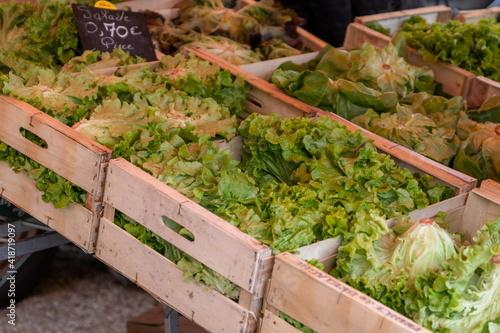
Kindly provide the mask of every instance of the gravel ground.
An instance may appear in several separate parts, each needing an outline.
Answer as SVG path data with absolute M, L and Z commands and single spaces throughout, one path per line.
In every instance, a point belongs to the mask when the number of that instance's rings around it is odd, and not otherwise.
M 63 245 L 58 251 L 52 264 L 52 268 L 28 297 L 21 301 L 16 302 L 16 326 L 7 324 L 7 308 L 0 309 L 0 333 L 36 333 L 40 332 L 47 333 L 126 333 L 126 321 L 140 314 L 159 304 L 152 296 L 133 284 L 125 284 L 114 277 L 102 263 L 73 245 Z

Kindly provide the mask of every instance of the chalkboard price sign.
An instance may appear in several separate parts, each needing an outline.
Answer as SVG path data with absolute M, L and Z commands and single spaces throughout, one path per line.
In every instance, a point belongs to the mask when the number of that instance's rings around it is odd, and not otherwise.
M 157 59 L 148 29 L 144 13 L 116 10 L 111 10 L 75 4 L 71 4 L 84 50 L 99 50 L 105 52 L 110 52 L 115 48 L 120 48 L 134 56 L 139 56 L 144 58 L 148 61 L 155 61 Z

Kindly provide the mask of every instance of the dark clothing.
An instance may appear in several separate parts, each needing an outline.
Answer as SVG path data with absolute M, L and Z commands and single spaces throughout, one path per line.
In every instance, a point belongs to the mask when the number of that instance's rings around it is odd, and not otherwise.
M 280 0 L 284 7 L 294 9 L 300 17 L 304 18 L 306 22 L 303 28 L 334 46 L 341 46 L 343 43 L 347 25 L 353 21 L 355 17 L 399 10 L 422 7 L 424 6 L 423 0 L 318 0 Z

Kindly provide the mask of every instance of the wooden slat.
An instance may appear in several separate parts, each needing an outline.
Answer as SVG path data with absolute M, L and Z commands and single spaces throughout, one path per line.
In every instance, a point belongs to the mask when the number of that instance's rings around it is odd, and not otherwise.
M 243 233 L 237 228 L 200 206 L 123 159 L 117 159 L 110 162 L 109 170 L 106 181 L 104 202 L 115 208 L 143 225 L 167 241 L 250 292 L 254 292 L 255 280 L 260 269 L 261 260 L 271 255 L 271 249 L 257 241 L 252 237 Z M 166 216 L 186 228 L 194 234 L 195 240 L 191 242 L 165 226 L 161 216 Z
M 482 191 L 483 190 L 488 191 L 500 195 L 500 183 L 490 179 L 487 179 L 482 182 L 480 187 Z
M 477 22 L 481 19 L 483 18 L 492 17 L 498 19 L 500 16 L 500 7 L 495 7 L 491 8 L 482 9 L 463 11 L 459 11 L 455 17 L 455 19 L 460 21 L 463 22 Z
M 389 28 L 392 35 L 401 30 L 405 22 L 412 16 L 419 16 L 425 19 L 430 23 L 439 22 L 446 22 L 452 19 L 452 8 L 440 5 L 439 6 L 435 6 L 419 8 L 407 10 L 384 13 L 365 16 L 357 17 L 353 21 L 364 25 L 369 22 L 375 21 L 382 25 L 385 28 Z
M 444 201 L 431 205 L 426 208 L 421 210 L 417 210 L 409 213 L 409 216 L 414 219 L 417 220 L 434 216 L 440 212 L 445 212 L 450 211 L 459 207 L 464 207 L 467 201 L 469 192 L 459 195 Z
M 492 222 L 500 216 L 500 192 L 493 192 L 484 188 L 480 188 L 472 191 L 469 196 L 458 230 L 463 233 L 467 239 L 471 240 L 475 236 L 478 229 L 483 226 L 485 222 Z
M 274 264 L 274 256 L 271 256 L 264 259 L 261 266 L 255 281 L 254 292 L 250 293 L 242 289 L 240 295 L 239 301 L 238 303 L 256 314 L 258 318 L 262 318 L 262 310 L 265 294 L 266 287 L 268 283 L 271 276 Z
M 470 108 L 478 108 L 489 98 L 495 95 L 500 95 L 500 83 L 488 78 L 482 76 L 474 77 L 471 81 L 470 86 L 465 96 L 467 103 Z
M 453 65 L 442 62 L 431 64 L 425 62 L 417 50 L 407 47 L 407 52 L 408 62 L 413 65 L 421 67 L 426 66 L 430 68 L 434 73 L 434 77 L 436 81 L 442 83 L 442 88 L 444 92 L 453 96 L 465 96 L 468 90 L 474 74 Z M 358 23 L 352 23 L 348 26 L 344 43 L 344 48 L 348 50 L 361 48 L 365 42 L 375 45 L 376 47 L 383 48 L 390 42 L 391 38 Z
M 310 265 L 290 253 L 281 253 L 275 257 L 275 266 L 267 300 L 270 304 L 298 321 L 319 332 L 346 333 L 353 332 L 366 332 L 369 327 L 383 333 L 392 332 L 396 333 L 407 332 L 428 332 L 409 319 L 396 312 L 340 281 Z M 324 300 L 328 300 L 327 305 Z
M 82 188 L 93 195 L 101 191 L 100 182 L 102 170 L 101 164 L 107 162 L 111 157 L 111 151 L 60 122 L 28 104 L 10 97 L 2 95 L 0 99 L 0 140 L 15 149 Z M 48 148 L 42 148 L 31 142 L 22 136 L 20 130 L 23 128 L 32 132 L 46 141 Z
M 185 283 L 183 273 L 176 265 L 123 230 L 107 219 L 103 218 L 99 230 L 96 253 L 96 258 L 113 268 L 150 293 L 160 301 L 167 304 L 192 321 L 211 332 L 256 332 L 256 316 L 238 304 L 219 293 L 208 289 L 202 284 L 198 285 L 193 281 Z
M 261 332 L 270 333 L 300 333 L 301 331 L 297 329 L 293 326 L 276 315 L 267 310 L 266 309 L 263 319 L 261 328 Z
M 461 220 L 465 210 L 465 206 L 464 206 L 446 211 L 446 217 L 445 221 L 447 222 L 450 227 L 449 232 L 454 233 L 459 232 Z
M 98 216 L 80 205 L 71 202 L 65 209 L 56 209 L 52 203 L 47 203 L 43 202 L 41 197 L 42 193 L 36 189 L 35 181 L 28 178 L 27 174 L 23 172 L 19 173 L 14 173 L 6 162 L 0 162 L 0 196 L 25 211 L 32 216 L 53 229 L 69 240 L 77 245 L 87 252 L 91 253 L 94 251 L 97 234 L 98 220 Z
M 350 23 L 347 28 L 343 46 L 346 50 L 359 49 L 365 43 L 369 43 L 379 48 L 383 48 L 391 41 L 391 37 L 387 36 L 383 34 L 373 30 L 361 24 L 357 23 Z

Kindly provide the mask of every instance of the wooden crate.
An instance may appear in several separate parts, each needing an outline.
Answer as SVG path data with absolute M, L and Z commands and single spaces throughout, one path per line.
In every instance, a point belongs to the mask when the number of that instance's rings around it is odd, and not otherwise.
M 461 22 L 478 22 L 480 19 L 485 18 L 492 17 L 496 19 L 500 18 L 500 7 L 491 7 L 493 8 L 479 9 L 475 10 L 459 11 L 455 17 L 455 19 L 460 21 Z
M 105 170 L 112 154 L 110 150 L 80 134 L 34 107 L 26 103 L 7 96 L 1 95 L 0 100 L 0 140 L 13 148 L 87 191 L 86 203 L 85 207 L 74 204 L 64 209 L 55 209 L 52 203 L 47 204 L 42 201 L 33 181 L 24 174 L 17 175 L 8 167 L 6 162 L 1 162 L 0 177 L 1 196 L 15 205 L 25 210 L 31 215 L 51 227 L 88 252 L 93 252 L 98 224 L 96 214 L 102 210 L 102 199 Z M 47 148 L 42 148 L 23 137 L 20 130 L 24 128 L 47 141 Z
M 283 253 L 276 256 L 273 273 L 266 296 L 265 310 L 261 328 L 262 333 L 278 332 L 283 333 L 297 333 L 301 331 L 279 317 L 279 312 L 283 312 L 305 325 L 319 332 L 336 332 L 341 333 L 374 331 L 387 333 L 416 332 L 430 332 L 409 319 L 311 265 L 291 253 Z M 500 193 L 496 184 L 489 180 L 485 180 L 480 189 L 476 189 L 461 197 L 468 197 L 465 204 L 455 209 L 447 210 L 443 201 L 442 209 L 448 211 L 447 220 L 450 225 L 450 232 L 460 231 L 464 233 L 466 238 L 471 239 L 479 228 L 487 221 L 492 223 L 500 214 Z M 423 211 L 413 217 L 417 218 L 433 216 L 437 211 Z M 465 203 L 465 198 L 461 199 Z
M 426 66 L 430 68 L 434 73 L 434 77 L 436 81 L 442 83 L 442 88 L 443 92 L 453 96 L 465 96 L 468 91 L 471 80 L 475 75 L 463 69 L 441 61 L 433 64 L 426 63 L 421 55 L 413 48 L 407 47 L 407 59 L 410 64 L 421 67 Z M 348 50 L 355 49 L 359 49 L 366 42 L 381 48 L 385 47 L 391 41 L 391 37 L 382 34 L 359 23 L 352 23 L 348 26 L 344 43 L 344 48 Z
M 500 83 L 488 78 L 483 76 L 479 76 L 472 79 L 468 90 L 465 96 L 468 106 L 472 108 L 477 108 L 481 106 L 487 99 L 495 95 L 500 95 Z
M 162 302 L 174 308 L 209 331 L 236 331 L 252 332 L 257 329 L 262 307 L 266 280 L 269 279 L 274 261 L 270 248 L 259 243 L 253 238 L 181 195 L 177 192 L 123 159 L 117 159 L 110 162 L 106 179 L 104 198 L 105 209 L 100 225 L 96 249 L 96 257 L 141 286 Z M 206 291 L 202 294 L 204 287 L 185 283 L 180 270 L 171 262 L 113 224 L 115 210 L 119 210 L 181 250 L 224 276 L 242 288 L 238 304 L 214 291 Z M 256 91 L 266 98 L 266 105 L 257 106 L 253 94 L 246 106 L 254 112 L 267 114 L 278 112 L 284 117 L 299 116 L 316 117 L 319 110 L 285 95 L 272 85 L 255 76 L 245 75 L 252 91 Z M 161 218 L 163 216 L 168 217 L 192 232 L 196 241 L 190 242 L 166 227 Z M 458 183 L 455 178 L 450 177 L 451 186 L 457 194 L 469 191 L 476 181 Z M 220 59 L 205 51 L 193 50 L 195 54 L 208 61 L 220 63 Z M 231 70 L 232 74 L 245 73 L 238 67 L 227 63 L 220 68 Z M 400 150 L 393 143 L 390 149 L 397 154 Z M 220 318 L 220 313 L 230 313 L 230 316 Z M 268 87 L 276 89 L 270 92 Z M 353 125 L 340 118 L 345 123 Z M 313 243 L 312 248 L 316 251 Z
M 265 285 L 270 276 L 274 259 L 271 255 L 271 249 L 240 230 L 177 192 L 123 159 L 115 159 L 109 163 L 104 196 L 105 210 L 100 225 L 95 256 L 145 289 L 161 301 L 167 304 L 209 331 L 252 332 L 257 331 L 257 318 L 262 307 Z M 207 290 L 203 285 L 187 284 L 184 280 L 182 272 L 174 263 L 128 234 L 113 223 L 115 210 L 119 210 L 181 250 L 229 279 L 241 288 L 240 298 L 238 303 L 212 290 Z M 167 227 L 162 220 L 162 215 L 170 218 L 193 233 L 196 240 L 191 242 Z
M 413 172 L 426 173 L 431 175 L 439 182 L 452 188 L 456 195 L 468 192 L 476 186 L 476 179 L 438 163 L 417 153 L 372 133 L 350 122 L 331 112 L 326 112 L 287 95 L 274 85 L 256 75 L 268 75 L 271 71 L 267 64 L 262 71 L 259 64 L 245 66 L 245 69 L 251 69 L 251 73 L 239 67 L 226 62 L 206 51 L 195 49 L 186 50 L 203 59 L 213 62 L 217 62 L 222 69 L 230 70 L 233 75 L 242 74 L 250 85 L 249 98 L 245 103 L 246 110 L 251 113 L 268 114 L 275 113 L 283 117 L 306 117 L 313 118 L 327 116 L 343 124 L 352 131 L 360 130 L 374 141 L 374 145 L 381 152 L 390 155 L 400 167 L 407 168 Z M 310 60 L 313 55 L 301 55 L 298 62 L 304 62 Z M 278 59 L 284 62 L 288 58 Z M 280 62 L 274 64 L 279 67 Z M 255 76 L 253 69 L 256 69 Z
M 378 22 L 383 27 L 390 30 L 391 37 L 397 32 L 401 30 L 405 22 L 412 16 L 419 16 L 427 20 L 427 22 L 446 22 L 452 19 L 452 9 L 446 6 L 440 5 L 439 6 L 435 6 L 412 9 L 407 10 L 376 14 L 358 17 L 354 18 L 354 22 L 363 25 L 369 22 Z

